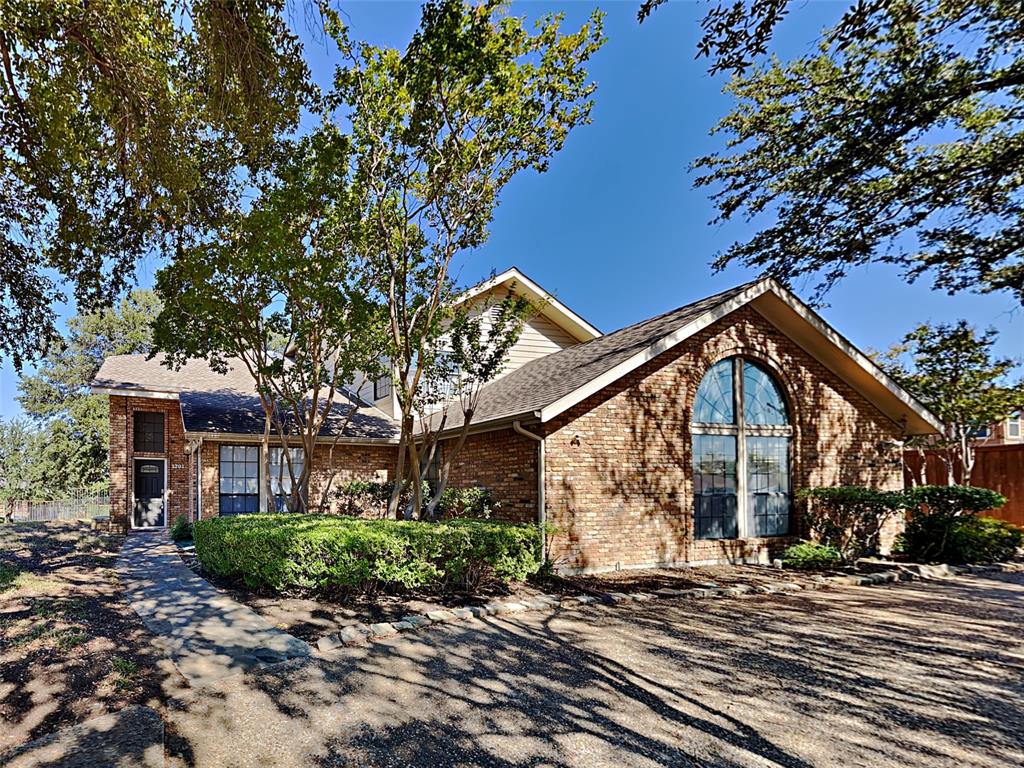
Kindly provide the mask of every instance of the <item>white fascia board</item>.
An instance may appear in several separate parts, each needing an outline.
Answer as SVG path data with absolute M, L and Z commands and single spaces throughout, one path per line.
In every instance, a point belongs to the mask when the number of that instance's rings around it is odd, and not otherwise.
M 522 293 L 526 294 L 526 298 L 543 301 L 546 309 L 552 310 L 553 320 L 569 330 L 583 342 L 598 337 L 603 334 L 595 327 L 558 300 L 551 294 L 521 272 L 517 268 L 513 267 L 467 290 L 458 296 L 453 303 L 458 305 L 477 297 L 509 281 L 513 281 L 520 287 L 526 289 Z
M 943 431 L 943 424 L 928 409 L 884 372 L 877 364 L 829 325 L 797 297 L 779 284 L 774 283 L 771 291 L 784 302 L 803 320 L 855 362 L 900 401 L 938 431 Z
M 96 394 L 114 396 L 120 396 L 142 398 L 179 400 L 179 393 L 148 390 L 140 390 L 124 388 L 91 387 L 91 393 Z
M 583 386 L 542 409 L 540 418 L 541 422 L 547 422 L 582 401 L 708 326 L 769 290 L 774 282 L 766 279 L 757 283 L 738 295 L 706 312 L 675 331 L 663 337 L 646 348 Z

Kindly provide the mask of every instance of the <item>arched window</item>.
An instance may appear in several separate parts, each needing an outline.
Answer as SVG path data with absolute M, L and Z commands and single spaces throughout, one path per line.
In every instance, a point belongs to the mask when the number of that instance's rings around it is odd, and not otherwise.
M 792 432 L 785 402 L 776 379 L 759 364 L 739 356 L 717 362 L 703 376 L 694 400 L 692 426 L 695 536 L 702 539 L 739 538 L 786 535 L 790 526 L 790 443 Z

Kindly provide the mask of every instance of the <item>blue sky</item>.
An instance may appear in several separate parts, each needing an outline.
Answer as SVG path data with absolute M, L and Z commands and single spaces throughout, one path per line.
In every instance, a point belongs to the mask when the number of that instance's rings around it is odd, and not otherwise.
M 596 6 L 605 10 L 607 43 L 591 62 L 590 72 L 598 87 L 591 125 L 578 128 L 544 174 L 525 172 L 506 188 L 486 245 L 463 259 L 461 277 L 467 284 L 514 264 L 603 331 L 613 330 L 756 276 L 737 266 L 715 275 L 708 266 L 715 254 L 750 231 L 741 223 L 709 227 L 713 212 L 705 190 L 693 189 L 689 163 L 703 154 L 722 149 L 722 139 L 709 136 L 710 128 L 730 109 L 731 100 L 721 92 L 725 77 L 708 77 L 705 61 L 693 59 L 704 4 L 671 0 L 641 26 L 636 23 L 637 0 L 623 2 L 513 3 L 513 13 L 533 18 L 553 9 L 566 12 L 566 27 L 581 24 Z M 874 266 L 857 271 L 831 293 L 822 315 L 860 348 L 886 348 L 919 323 L 964 318 L 980 326 L 996 326 L 1001 332 L 1000 354 L 1024 359 L 1024 321 L 1021 310 L 1009 295 L 947 295 L 929 290 L 927 281 L 908 286 L 891 267 Z M 419 22 L 419 4 L 408 2 L 342 2 L 352 38 L 402 48 Z M 783 58 L 805 51 L 848 3 L 811 2 L 797 8 L 782 28 L 775 49 Z M 8 362 L 0 370 L 0 417 L 17 413 L 15 376 Z M 319 82 L 328 83 L 334 66 L 322 43 L 307 44 L 308 57 Z M 158 265 L 152 259 L 140 265 L 139 283 L 148 286 Z M 812 286 L 796 285 L 797 292 L 808 295 Z

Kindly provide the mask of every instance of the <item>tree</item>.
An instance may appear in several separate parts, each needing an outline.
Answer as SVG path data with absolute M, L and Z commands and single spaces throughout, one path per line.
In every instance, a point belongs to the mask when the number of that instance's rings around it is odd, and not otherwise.
M 948 484 L 955 484 L 958 472 L 962 474 L 962 482 L 969 485 L 975 461 L 976 434 L 979 429 L 1003 420 L 1024 406 L 1024 382 L 1008 383 L 1008 377 L 1017 364 L 1012 360 L 993 357 L 993 347 L 997 340 L 997 333 L 993 328 L 980 333 L 963 319 L 954 324 L 923 324 L 905 336 L 903 341 L 878 358 L 883 369 L 899 384 L 925 404 L 943 423 L 942 435 L 915 439 L 910 444 L 923 454 L 925 449 L 938 451 L 946 468 Z
M 278 134 L 297 125 L 300 109 L 315 96 L 297 39 L 284 21 L 284 0 L 239 3 L 222 0 L 108 0 L 104 2 L 39 2 L 35 0 L 0 0 L 0 217 L 6 225 L 0 235 L 0 357 L 9 356 L 16 369 L 42 354 L 58 336 L 54 310 L 69 286 L 82 312 L 108 304 L 128 286 L 138 257 L 153 250 L 167 251 L 220 217 L 225 201 L 239 195 L 248 173 L 266 165 L 266 151 Z
M 303 513 L 319 507 L 310 497 L 310 482 L 316 462 L 315 447 L 326 425 L 335 433 L 331 454 L 356 405 L 339 403 L 337 396 L 356 371 L 374 371 L 380 354 L 379 311 L 365 296 L 357 251 L 360 221 L 349 178 L 349 139 L 328 124 L 304 138 L 280 146 L 274 167 L 247 212 L 235 212 L 201 244 L 180 250 L 174 262 L 157 274 L 157 290 L 165 305 L 156 322 L 155 341 L 173 366 L 194 358 L 206 359 L 214 369 L 223 372 L 232 364 L 242 364 L 253 378 L 265 419 L 261 450 L 265 497 L 270 506 L 280 491 L 288 490 L 287 507 Z M 272 433 L 281 457 L 274 486 L 270 461 Z M 289 448 L 298 440 L 304 459 L 298 463 Z M 319 503 L 325 503 L 330 482 Z
M 90 394 L 89 385 L 107 355 L 147 353 L 151 350 L 151 324 L 161 306 L 153 291 L 135 290 L 115 307 L 77 315 L 69 319 L 66 337 L 58 340 L 38 365 L 34 374 L 20 376 L 18 403 L 46 438 L 39 443 L 39 460 L 47 468 L 47 486 L 53 492 L 91 488 L 105 488 L 108 482 L 109 406 L 107 396 Z
M 0 418 L 0 500 L 3 504 L 3 515 L 6 522 L 11 522 L 13 518 L 15 501 L 31 498 L 37 498 L 46 495 L 39 458 L 44 437 L 24 419 L 13 419 L 6 421 Z
M 447 487 L 452 462 L 464 446 L 484 385 L 501 373 L 510 351 L 520 336 L 526 316 L 537 310 L 526 299 L 509 291 L 496 305 L 486 300 L 480 306 L 458 307 L 445 335 L 441 359 L 424 368 L 434 374 L 424 384 L 417 399 L 420 428 L 416 440 L 424 468 L 433 463 L 453 405 L 458 405 L 461 421 L 459 430 L 447 449 L 442 451 L 437 481 L 425 510 L 426 516 L 433 521 L 436 517 L 436 511 Z M 414 487 L 414 509 L 419 509 L 416 492 Z
M 697 159 L 697 185 L 711 189 L 720 222 L 738 217 L 765 222 L 749 241 L 734 244 L 715 259 L 717 269 L 736 261 L 767 272 L 784 282 L 808 275 L 818 280 L 819 296 L 856 266 L 878 262 L 898 265 L 910 281 L 929 274 L 936 288 L 948 291 L 1009 291 L 1024 304 L 1024 48 L 1024 5 L 990 0 L 972 3 L 955 0 L 856 0 L 833 28 L 825 30 L 817 50 L 785 63 L 763 54 L 790 5 L 786 0 L 717 3 L 704 19 L 699 52 L 711 58 L 711 72 L 733 71 L 727 90 L 737 103 L 714 131 L 727 137 L 727 152 Z M 660 4 L 645 2 L 641 17 Z
M 600 13 L 575 33 L 562 34 L 559 16 L 547 16 L 530 35 L 520 19 L 503 15 L 501 2 L 489 0 L 470 8 L 458 0 L 432 0 L 424 5 L 420 26 L 405 52 L 365 45 L 350 45 L 337 19 L 329 26 L 349 62 L 337 70 L 332 106 L 350 109 L 355 163 L 354 179 L 362 202 L 363 246 L 369 277 L 366 284 L 387 308 L 387 361 L 399 405 L 401 430 L 394 489 L 388 513 L 395 517 L 404 485 L 411 482 L 418 506 L 422 459 L 415 435 L 418 393 L 439 359 L 458 288 L 452 276 L 452 259 L 483 244 L 502 189 L 518 172 L 531 167 L 543 172 L 572 129 L 588 121 L 595 86 L 588 82 L 584 65 L 603 42 Z

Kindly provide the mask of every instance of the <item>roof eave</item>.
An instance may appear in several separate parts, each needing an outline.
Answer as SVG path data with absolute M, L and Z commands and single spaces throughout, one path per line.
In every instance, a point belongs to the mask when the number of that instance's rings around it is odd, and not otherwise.
M 542 408 L 540 412 L 540 422 L 548 422 L 654 358 L 743 306 L 769 295 L 773 296 L 856 365 L 857 369 L 878 384 L 872 393 L 861 393 L 893 421 L 901 422 L 895 410 L 902 410 L 904 418 L 902 424 L 907 435 L 931 434 L 942 430 L 941 422 L 924 406 L 889 377 L 869 358 L 830 326 L 793 294 L 772 278 L 764 278 L 735 296 L 721 303 L 672 332 L 664 336 L 640 352 L 570 393 Z M 879 404 L 877 394 L 883 394 L 901 403 L 902 409 L 884 408 Z M 821 358 L 822 352 L 807 344 L 805 351 L 828 366 Z M 832 370 L 843 379 L 844 372 Z

